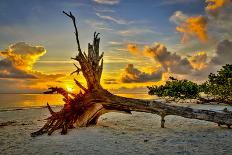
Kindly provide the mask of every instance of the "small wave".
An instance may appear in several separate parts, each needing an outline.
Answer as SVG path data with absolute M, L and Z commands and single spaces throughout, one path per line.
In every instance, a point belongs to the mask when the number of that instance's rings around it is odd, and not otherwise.
M 48 107 L 46 106 L 33 106 L 31 107 L 14 107 L 4 108 L 0 108 L 0 112 L 15 111 L 25 110 L 34 109 L 42 109 Z M 60 107 L 60 105 L 54 105 L 56 106 L 51 106 L 54 107 Z
M 8 126 L 16 123 L 16 121 L 6 121 L 8 122 L 4 122 L 0 123 L 0 127 Z
M 23 120 L 23 122 L 19 121 L 17 121 L 11 120 L 13 121 L 0 122 L 0 129 L 1 127 L 10 126 L 22 126 L 34 124 L 32 121 L 28 121 L 24 122 Z
M 15 109 L 0 109 L 0 112 L 11 111 L 24 110 L 26 109 L 21 108 L 17 108 Z

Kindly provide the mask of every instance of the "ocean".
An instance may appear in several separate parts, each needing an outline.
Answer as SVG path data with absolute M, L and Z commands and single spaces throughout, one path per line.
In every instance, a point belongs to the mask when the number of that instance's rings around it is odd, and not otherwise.
M 63 99 L 63 96 L 58 94 L 0 94 L 0 109 L 19 108 L 24 108 L 39 107 L 46 106 L 47 102 L 51 105 L 56 106 L 63 105 L 64 103 L 62 99 Z M 118 94 L 116 95 L 127 97 L 143 99 L 153 99 L 156 97 L 152 96 L 148 95 L 148 94 L 137 93 L 135 94 Z

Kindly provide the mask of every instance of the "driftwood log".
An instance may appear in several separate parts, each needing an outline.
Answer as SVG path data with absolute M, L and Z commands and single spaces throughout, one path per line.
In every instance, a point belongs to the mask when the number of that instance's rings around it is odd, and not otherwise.
M 76 94 L 71 93 L 62 88 L 54 87 L 49 88 L 51 91 L 44 92 L 49 94 L 53 93 L 57 93 L 63 95 L 65 104 L 63 108 L 58 112 L 54 112 L 47 103 L 47 107 L 51 114 L 51 116 L 47 118 L 47 123 L 39 130 L 31 134 L 31 136 L 37 136 L 46 133 L 50 135 L 56 130 L 61 129 L 61 134 L 66 134 L 68 129 L 76 127 L 85 127 L 91 125 L 95 125 L 97 122 L 99 117 L 104 114 L 112 111 L 123 112 L 131 114 L 131 111 L 144 112 L 149 113 L 153 113 L 161 116 L 161 127 L 164 128 L 165 116 L 170 115 L 176 115 L 192 119 L 196 119 L 214 122 L 220 125 L 227 125 L 229 129 L 232 124 L 232 112 L 228 111 L 215 111 L 194 109 L 187 107 L 176 106 L 163 103 L 156 101 L 143 100 L 130 98 L 122 97 L 112 94 L 101 86 L 100 82 L 103 68 L 103 53 L 100 54 L 99 49 L 100 38 L 99 37 L 99 33 L 94 33 L 93 43 L 88 45 L 88 53 L 83 52 L 80 45 L 76 23 L 76 19 L 71 12 L 69 14 L 63 11 L 64 14 L 70 18 L 71 18 L 74 25 L 75 31 L 75 35 L 77 43 L 78 51 L 78 55 L 72 59 L 76 60 L 80 66 L 75 65 L 76 69 L 72 74 L 81 72 L 86 80 L 87 84 L 87 88 L 83 86 L 80 82 L 75 79 L 74 80 L 77 86 L 81 89 L 80 93 Z

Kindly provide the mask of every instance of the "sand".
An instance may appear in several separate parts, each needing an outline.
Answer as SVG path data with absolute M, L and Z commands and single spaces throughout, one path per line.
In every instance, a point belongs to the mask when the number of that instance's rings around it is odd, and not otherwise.
M 0 111 L 0 123 L 5 123 L 5 126 L 0 126 L 0 154 L 5 155 L 39 154 L 43 155 L 58 154 L 75 154 L 82 155 L 89 154 L 98 155 L 134 154 L 132 155 L 155 154 L 159 155 L 166 154 L 178 154 L 189 155 L 193 154 L 212 155 L 232 155 L 232 129 L 228 129 L 225 127 L 219 127 L 213 123 L 204 121 L 187 119 L 175 116 L 170 116 L 166 117 L 166 128 L 160 128 L 160 117 L 156 115 L 152 114 L 133 112 L 132 115 L 117 113 L 110 113 L 106 114 L 101 117 L 97 126 L 70 130 L 67 135 L 60 135 L 59 130 L 50 136 L 44 135 L 34 138 L 30 137 L 30 133 L 36 130 L 44 124 L 44 120 L 49 114 L 47 109 L 41 108 L 31 109 L 5 111 Z M 223 109 L 225 106 L 200 105 L 196 105 L 195 108 L 214 109 Z M 59 106 L 54 109 L 59 111 Z

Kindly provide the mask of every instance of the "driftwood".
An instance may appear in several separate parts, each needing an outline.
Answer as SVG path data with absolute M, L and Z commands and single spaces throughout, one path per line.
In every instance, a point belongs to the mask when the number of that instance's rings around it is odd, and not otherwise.
M 221 103 L 229 105 L 232 105 L 232 100 L 226 100 L 215 98 L 210 99 L 206 98 L 204 98 L 200 97 L 198 102 L 199 104 L 210 103 L 215 103 L 220 104 Z
M 70 11 L 70 13 L 62 12 L 66 15 L 72 19 L 74 25 L 76 38 L 78 49 L 78 55 L 72 59 L 76 60 L 79 63 L 80 67 L 76 66 L 77 70 L 72 73 L 72 74 L 81 72 L 86 80 L 87 84 L 87 87 L 84 87 L 80 82 L 75 79 L 74 80 L 77 85 L 81 89 L 80 93 L 76 94 L 71 93 L 61 88 L 51 87 L 49 91 L 44 93 L 58 93 L 64 96 L 64 107 L 58 112 L 54 112 L 48 103 L 47 106 L 51 114 L 51 116 L 47 119 L 47 123 L 39 130 L 31 134 L 31 136 L 37 136 L 46 133 L 50 136 L 56 129 L 62 129 L 60 134 L 66 134 L 68 129 L 76 127 L 85 127 L 91 125 L 95 125 L 97 122 L 99 117 L 103 114 L 114 111 L 120 112 L 124 112 L 129 114 L 133 111 L 151 113 L 161 116 L 161 127 L 164 128 L 165 116 L 170 115 L 175 115 L 185 117 L 185 118 L 196 119 L 214 122 L 220 125 L 227 125 L 229 129 L 232 124 L 232 112 L 228 111 L 215 111 L 194 109 L 187 107 L 176 106 L 163 103 L 156 101 L 152 101 L 129 98 L 117 96 L 112 94 L 102 87 L 100 83 L 103 67 L 103 53 L 100 54 L 99 49 L 100 38 L 98 37 L 99 33 L 94 33 L 93 43 L 88 45 L 88 54 L 87 54 L 81 50 L 75 18 Z

